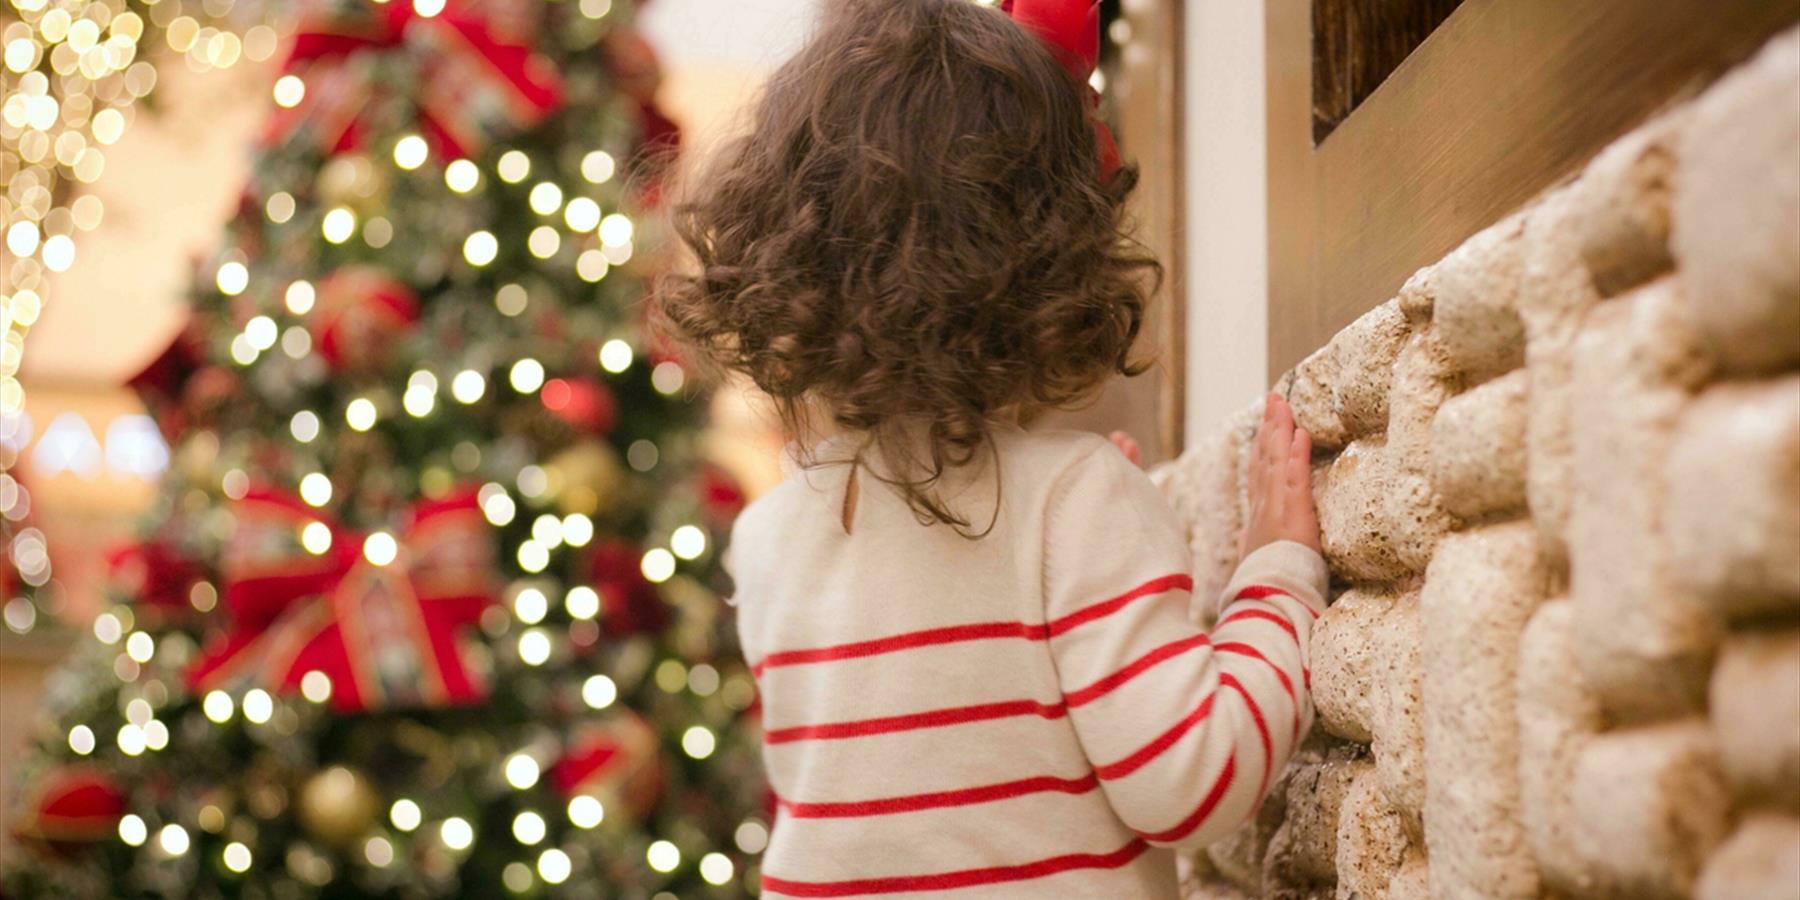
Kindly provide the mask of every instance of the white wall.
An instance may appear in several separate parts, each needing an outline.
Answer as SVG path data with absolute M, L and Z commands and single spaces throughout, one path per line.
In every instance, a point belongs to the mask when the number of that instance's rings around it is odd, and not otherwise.
M 1268 199 L 1264 0 L 1234 0 L 1230 2 L 1191 2 L 1184 9 L 1184 119 L 1187 228 L 1185 240 L 1187 297 L 1186 434 L 1206 434 L 1214 423 L 1243 407 L 1267 387 L 1268 349 Z

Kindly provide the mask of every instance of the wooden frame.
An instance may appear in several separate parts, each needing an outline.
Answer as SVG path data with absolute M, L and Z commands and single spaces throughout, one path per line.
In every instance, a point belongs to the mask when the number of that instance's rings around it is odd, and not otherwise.
M 1800 17 L 1800 0 L 1467 0 L 1316 148 L 1313 142 L 1311 0 L 1265 0 L 1267 155 L 1268 377 L 1272 380 L 1363 312 L 1392 296 L 1406 277 L 1578 167 L 1606 144 L 1667 103 L 1703 84 Z

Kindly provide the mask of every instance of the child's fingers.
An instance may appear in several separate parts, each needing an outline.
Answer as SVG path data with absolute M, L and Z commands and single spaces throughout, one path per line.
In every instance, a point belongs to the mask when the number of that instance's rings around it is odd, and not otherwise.
M 1291 487 L 1305 489 L 1310 487 L 1310 476 L 1311 442 L 1310 435 L 1304 428 L 1296 428 L 1286 467 L 1287 481 Z
M 1133 465 L 1141 465 L 1141 448 L 1137 441 L 1129 434 L 1123 431 L 1114 431 L 1109 434 L 1109 439 Z

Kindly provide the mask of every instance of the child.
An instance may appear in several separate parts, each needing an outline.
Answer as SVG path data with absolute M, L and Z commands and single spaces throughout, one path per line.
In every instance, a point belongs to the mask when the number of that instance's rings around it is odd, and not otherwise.
M 764 896 L 837 897 L 889 894 L 1022 898 L 1174 898 L 1174 847 L 1202 846 L 1251 815 L 1311 721 L 1305 648 L 1327 584 L 1309 486 L 1309 441 L 1279 397 L 1270 397 L 1251 463 L 1246 551 L 1210 637 L 1188 619 L 1190 552 L 1155 487 L 1110 443 L 1092 434 L 1025 429 L 1038 413 L 1082 399 L 1128 363 L 1153 265 L 1124 237 L 1120 209 L 1135 173 L 1105 166 L 1078 60 L 1001 12 L 961 0 L 849 0 L 830 13 L 813 42 L 772 78 L 749 134 L 732 147 L 676 219 L 700 266 L 665 289 L 660 311 L 671 331 L 769 392 L 798 439 L 800 469 L 741 515 L 729 546 L 743 646 L 761 687 L 767 770 L 780 807 L 761 873 Z M 1071 12 L 1093 30 L 1091 0 L 1036 0 Z

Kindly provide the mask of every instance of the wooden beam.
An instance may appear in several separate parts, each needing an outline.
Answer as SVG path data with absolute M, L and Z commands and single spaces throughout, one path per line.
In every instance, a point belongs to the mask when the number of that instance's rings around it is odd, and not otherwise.
M 1312 138 L 1310 0 L 1266 0 L 1269 210 L 1270 378 L 1287 369 L 1363 312 L 1391 297 L 1406 277 L 1580 166 L 1600 148 L 1676 98 L 1690 94 L 1800 17 L 1800 0 L 1467 0 L 1315 149 Z

